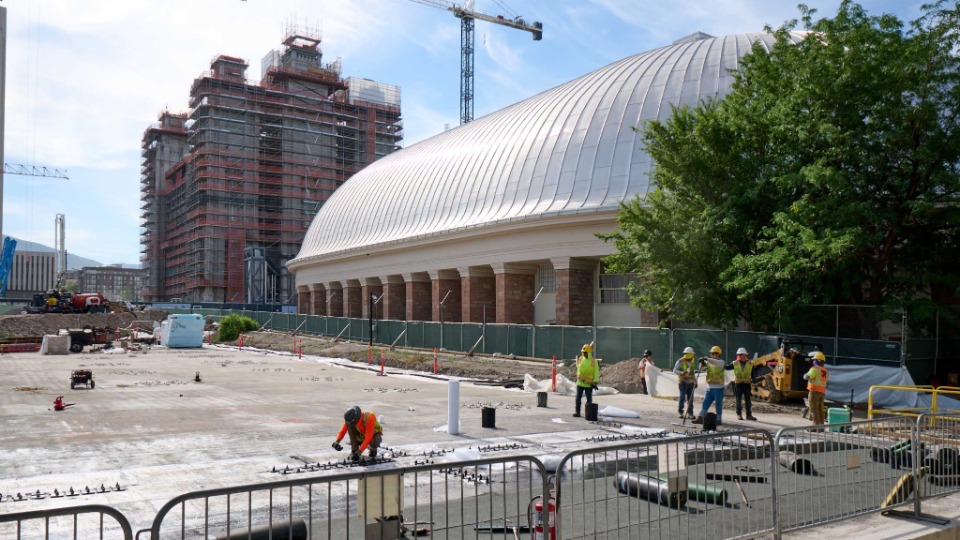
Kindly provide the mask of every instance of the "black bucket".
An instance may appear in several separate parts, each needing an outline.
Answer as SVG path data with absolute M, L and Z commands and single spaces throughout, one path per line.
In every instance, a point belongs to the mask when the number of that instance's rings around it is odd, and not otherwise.
M 495 423 L 496 409 L 492 407 L 483 407 L 481 413 L 482 411 L 482 428 L 496 428 Z
M 548 396 L 547 392 L 537 392 L 537 407 L 547 407 L 547 396 Z
M 599 406 L 595 403 L 588 403 L 587 402 L 585 412 L 586 410 L 585 417 L 587 421 L 598 421 L 598 410 Z

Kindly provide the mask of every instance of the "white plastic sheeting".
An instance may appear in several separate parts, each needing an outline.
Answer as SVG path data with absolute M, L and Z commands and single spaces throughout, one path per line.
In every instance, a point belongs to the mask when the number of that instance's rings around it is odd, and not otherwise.
M 69 335 L 44 335 L 42 339 L 41 347 L 39 351 L 41 355 L 64 355 L 69 354 L 70 342 L 71 339 Z
M 598 411 L 598 416 L 623 418 L 640 418 L 640 414 L 636 412 L 611 406 L 607 406 Z
M 647 381 L 648 392 L 651 396 L 666 398 L 679 398 L 679 385 L 678 376 L 670 370 L 663 370 L 655 366 L 647 366 L 645 377 Z M 705 373 L 701 372 L 698 377 L 698 384 L 694 391 L 695 396 L 703 397 L 707 388 Z M 724 373 L 726 386 L 725 395 L 732 395 L 732 391 L 729 385 L 734 379 L 733 371 L 725 370 Z
M 530 374 L 525 374 L 523 389 L 527 392 L 548 392 L 552 390 L 552 380 L 550 379 L 539 381 Z M 556 377 L 557 394 L 562 395 L 576 395 L 576 383 L 563 376 L 558 374 Z M 610 395 L 619 393 L 615 388 L 604 386 L 600 386 L 592 392 L 594 396 L 601 395 Z

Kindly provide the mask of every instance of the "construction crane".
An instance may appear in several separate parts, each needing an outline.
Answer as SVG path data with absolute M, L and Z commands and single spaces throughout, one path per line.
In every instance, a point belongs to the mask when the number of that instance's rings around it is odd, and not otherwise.
M 29 166 L 17 164 L 13 164 L 5 163 L 3 169 L 4 174 L 19 175 L 27 176 L 44 177 L 60 178 L 69 180 L 66 170 L 54 169 L 41 166 Z
M 461 126 L 473 120 L 474 104 L 474 20 L 480 20 L 532 33 L 533 40 L 538 41 L 542 40 L 543 28 L 542 23 L 536 22 L 528 24 L 519 16 L 510 19 L 502 16 L 492 16 L 472 9 L 474 1 L 470 0 L 463 6 L 444 0 L 410 0 L 417 3 L 442 9 L 452 12 L 456 18 L 461 19 L 461 76 L 460 99 L 460 116 Z
M 3 240 L 2 252 L 0 252 L 0 297 L 5 296 L 7 282 L 11 269 L 15 250 L 17 242 L 13 239 L 2 235 L 2 204 L 3 176 L 0 174 L 0 236 Z M 65 170 L 56 169 L 40 166 L 31 166 L 3 163 L 3 174 L 69 179 Z

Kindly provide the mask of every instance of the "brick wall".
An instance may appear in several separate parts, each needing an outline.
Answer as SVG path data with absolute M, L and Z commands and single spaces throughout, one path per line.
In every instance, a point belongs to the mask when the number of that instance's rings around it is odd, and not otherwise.
M 533 318 L 534 278 L 534 274 L 521 274 L 499 273 L 495 275 L 496 289 L 496 323 L 533 324 Z

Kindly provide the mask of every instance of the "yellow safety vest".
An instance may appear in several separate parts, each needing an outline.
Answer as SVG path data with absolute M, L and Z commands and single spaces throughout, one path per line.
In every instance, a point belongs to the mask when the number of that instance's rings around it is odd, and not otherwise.
M 723 385 L 725 382 L 723 371 L 725 370 L 721 367 L 717 367 L 709 363 L 706 368 L 707 381 L 708 385 Z
M 808 372 L 808 382 L 807 389 L 813 391 L 825 393 L 827 384 L 828 374 L 827 369 L 822 366 L 813 366 Z
M 740 361 L 734 363 L 735 383 L 752 383 L 752 364 L 745 362 L 738 362 Z
M 577 363 L 577 382 L 578 386 L 586 387 L 590 387 L 597 383 L 599 372 L 597 360 L 587 355 L 578 358 Z
M 680 381 L 694 381 L 693 366 L 693 362 L 681 358 L 680 363 L 681 373 L 677 376 Z

